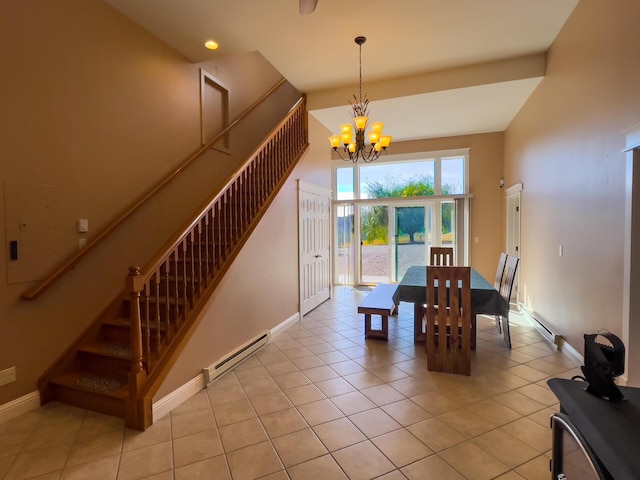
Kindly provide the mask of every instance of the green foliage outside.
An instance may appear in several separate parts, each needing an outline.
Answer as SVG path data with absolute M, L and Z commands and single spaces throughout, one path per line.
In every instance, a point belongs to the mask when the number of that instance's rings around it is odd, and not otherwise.
M 401 184 L 396 178 L 390 178 L 383 182 L 375 181 L 367 184 L 367 193 L 369 198 L 401 198 L 434 195 L 433 178 L 429 175 L 417 175 Z M 387 208 L 383 206 L 374 206 L 363 209 L 362 222 L 362 241 L 371 244 L 388 244 L 388 221 Z M 399 236 L 408 236 L 409 243 L 415 243 L 418 237 L 424 242 L 424 207 L 399 207 L 398 212 Z M 453 205 L 444 204 L 442 214 L 442 234 L 450 234 L 452 217 Z M 447 185 L 443 185 L 443 194 L 447 194 L 452 189 Z

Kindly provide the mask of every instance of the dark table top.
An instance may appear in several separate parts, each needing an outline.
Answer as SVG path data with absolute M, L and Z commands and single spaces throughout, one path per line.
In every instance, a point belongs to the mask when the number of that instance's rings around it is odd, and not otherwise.
M 559 399 L 563 412 L 567 414 L 572 422 L 608 471 L 616 479 L 640 479 L 640 388 L 618 387 L 627 400 L 617 403 L 612 403 L 585 391 L 586 382 L 555 378 L 547 382 L 552 391 Z
M 471 300 L 472 308 L 476 314 L 483 314 L 508 316 L 509 306 L 507 302 L 502 298 L 497 290 L 479 273 L 475 269 L 471 268 Z M 397 305 L 400 301 L 414 303 L 426 303 L 426 274 L 428 266 L 411 266 L 407 271 L 403 277 L 394 296 L 394 300 Z

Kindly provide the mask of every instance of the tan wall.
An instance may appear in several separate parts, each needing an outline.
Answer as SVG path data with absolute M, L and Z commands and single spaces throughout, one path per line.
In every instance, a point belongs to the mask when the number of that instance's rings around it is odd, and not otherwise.
M 466 148 L 470 148 L 469 190 L 473 197 L 471 201 L 470 244 L 470 265 L 477 269 L 486 278 L 493 281 L 499 257 L 505 246 L 503 197 L 505 192 L 499 187 L 503 169 L 503 133 L 492 133 L 491 134 L 473 135 L 452 137 L 397 143 L 393 143 L 393 154 Z M 478 243 L 473 242 L 478 236 Z
M 0 93 L 0 141 L 2 148 L 0 177 L 4 198 L 9 191 L 50 186 L 52 209 L 44 215 L 50 227 L 49 240 L 36 242 L 45 263 L 56 264 L 77 248 L 79 235 L 75 230 L 76 218 L 89 218 L 89 238 L 200 147 L 199 70 L 202 66 L 230 89 L 231 120 L 277 82 L 281 75 L 257 53 L 236 57 L 225 57 L 196 66 L 100 0 L 68 0 L 60 3 L 47 0 L 11 0 L 0 3 L 0 57 L 3 63 Z M 32 283 L 9 284 L 6 274 L 9 268 L 6 229 L 14 228 L 5 214 L 7 199 L 0 211 L 1 258 L 0 263 L 0 369 L 16 366 L 17 382 L 0 387 L 0 405 L 36 390 L 36 380 L 78 334 L 123 287 L 128 265 L 144 263 L 207 194 L 225 179 L 238 157 L 235 152 L 251 147 L 268 129 L 252 127 L 232 136 L 233 155 L 210 153 L 189 173 L 181 176 L 151 205 L 144 208 L 106 243 L 88 257 L 50 291 L 32 303 L 18 298 Z M 255 121 L 261 124 L 280 118 L 288 106 L 262 110 Z M 285 88 L 278 98 L 284 100 L 298 95 L 292 88 Z
M 505 132 L 505 177 L 507 185 L 523 181 L 522 204 L 522 252 L 520 285 L 526 292 L 530 307 L 577 350 L 583 351 L 583 333 L 606 329 L 621 337 L 625 167 L 623 131 L 640 121 L 640 95 L 637 20 L 640 15 L 640 3 L 635 0 L 621 0 L 610 2 L 584 0 L 579 3 L 549 51 L 546 77 Z M 564 249 L 564 256 L 558 256 L 560 244 Z

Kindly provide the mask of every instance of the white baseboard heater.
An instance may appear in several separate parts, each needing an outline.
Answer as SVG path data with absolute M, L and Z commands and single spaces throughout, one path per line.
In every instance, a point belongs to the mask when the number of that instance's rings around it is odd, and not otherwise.
M 521 304 L 521 310 L 525 312 L 534 326 L 549 342 L 553 344 L 558 348 L 562 348 L 564 340 L 562 336 L 553 331 L 547 326 L 533 313 L 523 306 Z
M 265 331 L 234 350 L 228 354 L 222 357 L 216 362 L 209 366 L 203 369 L 204 378 L 207 385 L 221 375 L 241 362 L 250 355 L 268 343 L 270 339 L 270 331 Z

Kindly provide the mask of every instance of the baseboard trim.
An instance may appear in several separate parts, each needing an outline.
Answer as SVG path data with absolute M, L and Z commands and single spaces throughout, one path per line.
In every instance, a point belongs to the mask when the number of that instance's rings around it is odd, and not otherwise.
M 180 387 L 159 400 L 153 404 L 153 421 L 154 423 L 168 414 L 183 403 L 206 387 L 205 379 L 203 374 L 200 374 Z
M 288 328 L 292 325 L 300 320 L 300 316 L 299 311 L 270 330 L 272 339 L 284 332 Z
M 566 342 L 563 337 L 561 344 L 558 348 L 564 353 L 566 353 L 572 356 L 576 359 L 582 364 L 584 365 L 584 357 L 575 349 L 567 342 Z
M 30 411 L 40 408 L 40 395 L 38 391 L 36 391 L 18 398 L 0 406 L 0 424 L 15 418 Z
M 201 373 L 183 385 L 159 400 L 153 403 L 153 423 L 159 420 L 206 387 L 207 385 L 204 373 Z M 282 333 L 290 326 L 298 321 L 300 316 L 298 312 L 291 316 L 270 330 L 270 341 L 278 335 Z
M 531 311 L 522 304 L 519 304 L 520 310 L 527 318 L 549 342 L 555 345 L 560 351 L 566 355 L 571 356 L 582 363 L 584 363 L 584 357 L 573 347 L 565 340 L 563 336 L 552 331 L 535 313 Z

